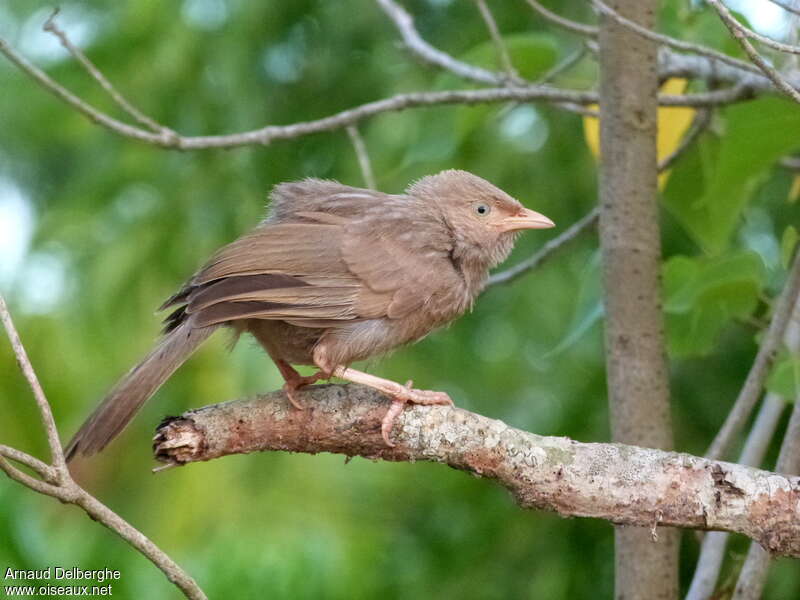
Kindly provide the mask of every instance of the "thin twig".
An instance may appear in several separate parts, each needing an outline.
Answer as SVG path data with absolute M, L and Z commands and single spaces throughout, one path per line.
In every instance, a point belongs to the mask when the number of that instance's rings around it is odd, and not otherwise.
M 376 0 L 378 4 L 394 24 L 401 36 L 406 47 L 421 59 L 430 64 L 444 69 L 453 73 L 462 78 L 485 84 L 500 85 L 504 83 L 504 75 L 459 60 L 433 46 L 424 40 L 414 26 L 412 16 L 401 6 L 393 0 Z
M 487 288 L 492 286 L 511 282 L 525 273 L 537 268 L 551 258 L 559 250 L 588 230 L 596 225 L 598 216 L 598 210 L 597 206 L 559 235 L 545 243 L 535 254 L 508 269 L 492 274 L 487 283 Z
M 530 7 L 543 18 L 547 21 L 563 29 L 582 36 L 591 37 L 596 37 L 599 31 L 598 27 L 577 22 L 563 17 L 551 11 L 536 0 L 526 0 Z
M 544 84 L 548 83 L 568 70 L 583 59 L 586 55 L 588 50 L 585 45 L 582 45 L 569 55 L 562 61 L 555 65 L 536 80 L 535 84 Z
M 757 68 L 747 62 L 735 58 L 704 45 L 688 42 L 657 33 L 643 27 L 621 15 L 606 4 L 600 0 L 589 0 L 599 13 L 610 18 L 620 25 L 643 37 L 681 51 L 694 53 L 712 59 L 752 72 L 758 72 Z
M 229 148 L 256 144 L 267 145 L 277 140 L 294 139 L 311 134 L 344 128 L 367 118 L 388 112 L 396 112 L 411 108 L 455 104 L 467 105 L 516 101 L 544 101 L 556 103 L 568 102 L 581 105 L 596 104 L 598 100 L 597 92 L 559 89 L 554 87 L 533 85 L 472 90 L 454 90 L 406 93 L 363 104 L 320 119 L 280 126 L 272 125 L 236 134 L 201 136 L 189 136 L 157 134 L 119 121 L 93 107 L 53 80 L 46 74 L 12 49 L 4 40 L 0 39 L 0 52 L 44 88 L 94 122 L 117 134 L 161 147 L 188 150 L 215 148 Z M 733 87 L 728 89 L 685 95 L 664 95 L 659 97 L 660 104 L 667 106 L 714 106 L 739 101 L 753 96 L 752 90 L 742 87 Z
M 139 123 L 157 133 L 167 135 L 175 135 L 174 131 L 156 122 L 134 106 L 123 96 L 116 89 L 97 67 L 93 64 L 83 52 L 71 42 L 65 32 L 58 27 L 55 21 L 60 9 L 56 8 L 44 24 L 43 29 L 57 37 L 62 45 L 84 68 L 109 95 L 115 103 Z
M 704 537 L 690 587 L 685 600 L 708 600 L 716 588 L 729 537 L 728 532 L 709 532 Z M 779 396 L 769 393 L 765 398 L 745 443 L 737 464 L 756 467 L 762 464 L 770 442 L 774 435 L 779 421 L 787 405 L 786 401 Z
M 38 473 L 41 477 L 50 482 L 56 481 L 57 477 L 53 469 L 48 465 L 42 461 L 26 453 L 14 448 L 4 445 L 0 445 L 0 456 L 10 459 L 25 465 Z
M 67 473 L 66 463 L 59 438 L 55 422 L 48 402 L 20 339 L 2 295 L 0 293 L 0 317 L 9 339 L 18 364 L 33 393 L 47 437 L 52 463 L 59 474 L 63 476 Z
M 561 234 L 547 242 L 534 254 L 527 259 L 509 268 L 491 275 L 487 283 L 487 287 L 511 282 L 527 272 L 536 269 L 552 257 L 557 251 L 576 238 L 596 225 L 599 210 L 595 207 Z M 688 150 L 710 123 L 711 111 L 706 109 L 698 112 L 689 131 L 676 149 L 659 163 L 658 170 L 662 172 L 672 167 L 679 157 Z
M 686 55 L 674 52 L 667 47 L 661 48 L 660 61 L 664 69 L 663 77 L 678 75 L 691 79 L 703 79 L 709 81 L 725 81 L 748 86 L 756 89 L 773 88 L 772 83 L 763 75 L 761 71 L 748 62 L 735 59 L 731 57 L 716 59 L 717 54 L 713 50 L 698 46 L 703 49 L 703 56 Z M 433 46 L 421 37 L 410 14 L 393 0 L 376 0 L 399 32 L 407 49 L 417 57 L 427 63 L 446 70 L 464 79 L 484 84 L 501 85 L 505 79 L 504 73 L 489 70 L 461 61 Z M 530 0 L 529 5 L 547 20 L 591 39 L 597 36 L 597 28 L 559 17 L 534 0 Z M 671 45 L 681 45 L 682 41 L 669 38 Z M 545 75 L 540 83 L 553 78 Z M 563 102 L 559 107 L 566 107 Z M 724 59 L 728 63 L 720 63 Z
M 721 0 L 709 0 L 709 1 L 727 24 L 729 23 L 747 37 L 778 51 L 791 54 L 800 54 L 800 46 L 782 43 L 771 38 L 758 33 L 739 22 L 727 7 Z
M 740 600 L 756 600 L 761 599 L 764 585 L 771 561 L 768 553 L 758 545 L 751 545 L 744 563 L 734 592 L 733 599 Z M 800 394 L 794 398 L 793 408 L 775 467 L 776 472 L 786 474 L 795 474 L 800 473 Z M 786 345 L 790 352 L 795 353 L 800 349 L 800 306 L 796 306 L 792 320 L 787 328 Z
M 792 5 L 792 0 L 768 0 L 771 2 L 787 11 L 796 15 L 800 15 L 800 8 L 796 7 Z
M 475 3 L 485 23 L 495 48 L 499 65 L 505 73 L 509 83 L 519 84 L 524 83 L 518 72 L 513 65 L 512 61 L 496 22 L 485 0 L 474 0 Z
M 762 392 L 765 382 L 775 358 L 783 342 L 784 336 L 800 292 L 800 252 L 795 257 L 784 287 L 776 304 L 770 324 L 762 339 L 760 347 L 742 388 L 723 425 L 714 439 L 706 454 L 709 459 L 719 460 L 727 454 L 735 438 L 745 425 Z
M 771 562 L 769 553 L 757 544 L 751 544 L 737 583 L 732 600 L 757 600 L 761 598 L 769 567 Z M 796 397 L 788 426 L 784 437 L 776 467 L 776 472 L 785 474 L 798 473 L 800 469 L 800 397 Z
M 349 125 L 346 129 L 356 154 L 365 184 L 369 189 L 376 190 L 377 188 L 375 178 L 373 173 L 369 156 L 363 139 L 355 125 Z
M 761 56 L 748 39 L 748 35 L 743 27 L 719 0 L 707 0 L 717 11 L 723 22 L 750 58 L 773 83 L 780 90 L 795 101 L 800 103 L 800 92 L 776 69 L 772 66 Z
M 53 465 L 48 465 L 22 451 L 0 444 L 0 468 L 8 477 L 37 492 L 80 507 L 94 519 L 113 531 L 150 560 L 158 568 L 191 600 L 207 600 L 206 596 L 193 579 L 165 553 L 143 534 L 82 488 L 73 480 L 66 466 L 57 431 L 50 407 L 25 351 L 4 300 L 0 294 L 0 316 L 20 367 L 27 380 L 39 407 L 40 419 L 45 428 L 50 446 Z M 22 463 L 35 471 L 44 479 L 37 479 L 10 464 L 7 459 Z
M 18 469 L 9 463 L 4 457 L 0 457 L 0 470 L 4 471 L 8 477 L 37 492 L 49 495 L 52 493 L 52 490 L 59 489 L 54 485 L 31 476 Z

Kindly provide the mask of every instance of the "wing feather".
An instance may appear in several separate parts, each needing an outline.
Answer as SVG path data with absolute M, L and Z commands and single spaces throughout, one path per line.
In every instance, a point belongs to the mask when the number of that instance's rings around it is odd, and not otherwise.
M 179 305 L 166 321 L 166 328 L 176 328 L 190 313 L 199 327 L 243 319 L 274 319 L 305 327 L 333 327 L 358 320 L 383 318 L 400 319 L 428 304 L 438 294 L 462 283 L 449 258 L 452 242 L 449 230 L 430 205 L 409 196 L 393 196 L 319 180 L 280 185 L 272 193 L 272 215 L 253 231 L 223 248 L 176 294 L 161 307 Z

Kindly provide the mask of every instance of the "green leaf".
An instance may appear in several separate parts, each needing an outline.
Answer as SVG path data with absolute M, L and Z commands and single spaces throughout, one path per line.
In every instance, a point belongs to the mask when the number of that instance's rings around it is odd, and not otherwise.
M 797 230 L 793 225 L 789 225 L 785 229 L 781 239 L 781 264 L 784 269 L 788 268 L 800 237 Z
M 720 332 L 732 319 L 745 317 L 751 314 L 757 305 L 760 292 L 766 277 L 766 271 L 760 257 L 752 251 L 742 251 L 719 258 L 675 256 L 666 262 L 663 269 L 665 296 L 665 306 L 669 348 L 672 355 L 686 357 L 706 354 L 713 350 Z
M 789 401 L 794 402 L 800 394 L 800 356 L 788 354 L 774 366 L 767 382 L 767 390 L 780 396 Z
M 730 107 L 724 111 L 725 129 L 716 158 L 695 153 L 694 160 L 678 166 L 669 181 L 664 194 L 665 206 L 705 251 L 716 255 L 725 250 L 755 186 L 777 159 L 800 146 L 800 112 L 794 104 L 778 98 L 763 98 L 756 101 Z

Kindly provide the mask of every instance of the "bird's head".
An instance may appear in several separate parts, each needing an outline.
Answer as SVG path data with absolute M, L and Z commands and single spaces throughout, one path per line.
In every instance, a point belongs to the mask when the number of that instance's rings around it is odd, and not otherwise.
M 493 267 L 505 260 L 512 248 L 517 234 L 523 230 L 548 228 L 556 226 L 548 217 L 524 207 L 521 203 L 487 181 L 469 172 L 458 170 L 448 170 L 421 179 L 410 186 L 407 193 L 436 204 L 443 218 L 452 231 L 455 239 L 454 257 L 484 270 Z

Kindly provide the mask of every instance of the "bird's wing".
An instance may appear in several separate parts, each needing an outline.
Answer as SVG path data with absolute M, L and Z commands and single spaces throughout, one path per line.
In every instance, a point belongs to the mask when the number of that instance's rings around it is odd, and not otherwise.
M 341 259 L 340 248 L 344 231 L 342 224 L 321 222 L 308 218 L 305 223 L 275 224 L 266 223 L 220 250 L 193 278 L 190 283 L 163 306 L 180 305 L 167 319 L 167 330 L 174 328 L 188 316 L 192 316 L 197 327 L 241 319 L 316 320 L 353 320 L 360 316 L 354 311 L 360 284 Z
M 357 320 L 380 318 L 402 318 L 427 303 L 442 287 L 456 285 L 458 276 L 447 256 L 448 240 L 441 226 L 427 214 L 408 210 L 408 197 L 391 196 L 326 182 L 329 203 L 320 200 L 299 202 L 298 209 L 277 219 L 269 219 L 253 231 L 220 250 L 181 291 L 167 301 L 162 308 L 177 305 L 177 309 L 166 319 L 166 331 L 174 329 L 190 315 L 198 327 L 242 319 L 276 319 L 307 327 L 330 327 Z
M 449 294 L 463 283 L 449 257 L 452 242 L 447 228 L 432 215 L 398 206 L 389 206 L 379 217 L 358 221 L 347 226 L 342 248 L 342 257 L 350 271 L 362 281 L 365 288 L 359 295 L 357 309 L 361 312 L 381 311 L 383 316 L 393 319 L 402 318 L 427 305 L 444 294 Z M 379 298 L 384 298 L 389 294 L 390 301 L 381 305 Z

